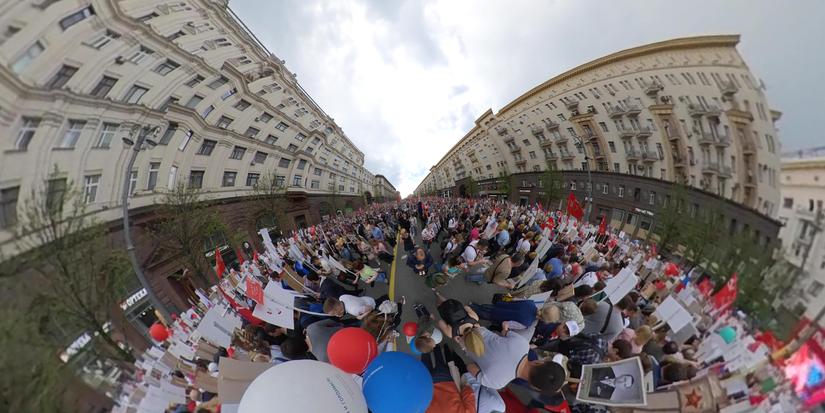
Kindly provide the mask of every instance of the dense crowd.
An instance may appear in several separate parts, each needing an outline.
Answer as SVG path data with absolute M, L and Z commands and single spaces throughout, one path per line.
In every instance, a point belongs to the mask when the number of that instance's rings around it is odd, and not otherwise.
M 192 359 L 194 371 L 217 376 L 220 356 L 273 364 L 305 359 L 330 362 L 327 346 L 335 333 L 350 326 L 362 329 L 375 338 L 379 353 L 404 348 L 396 342 L 406 339 L 410 353 L 418 357 L 431 376 L 433 389 L 427 412 L 504 412 L 517 406 L 555 411 L 593 412 L 608 411 L 609 407 L 577 401 L 576 388 L 585 365 L 638 357 L 654 389 L 694 377 L 702 365 L 694 358 L 700 338 L 695 336 L 678 343 L 668 338 L 669 327 L 654 314 L 657 305 L 669 292 L 658 276 L 662 266 L 654 250 L 607 226 L 581 223 L 561 211 L 545 210 L 539 205 L 515 205 L 504 201 L 430 198 L 369 206 L 350 215 L 334 217 L 315 227 L 295 231 L 273 241 L 265 238 L 261 254 L 249 247 L 242 251 L 242 264 L 220 271 L 227 296 L 244 315 L 243 327 L 233 334 L 230 348 L 218 348 L 212 360 Z M 295 300 L 294 328 L 279 327 L 250 316 L 256 300 L 243 294 L 244 280 L 256 280 L 265 286 L 272 282 L 302 294 Z M 435 309 L 419 303 L 407 303 L 402 290 L 397 301 L 385 294 L 369 294 L 380 283 L 389 283 L 392 265 L 407 265 L 435 297 Z M 168 412 L 215 412 L 221 396 L 198 387 L 190 375 L 177 370 L 170 372 L 191 390 L 187 402 L 168 408 Z M 439 289 L 449 283 L 464 283 L 469 290 L 485 283 L 497 291 L 484 302 L 465 302 L 442 295 Z M 640 282 L 623 297 L 608 299 L 605 289 L 608 281 L 628 266 L 640 275 Z M 401 325 L 402 313 L 412 307 L 417 322 Z

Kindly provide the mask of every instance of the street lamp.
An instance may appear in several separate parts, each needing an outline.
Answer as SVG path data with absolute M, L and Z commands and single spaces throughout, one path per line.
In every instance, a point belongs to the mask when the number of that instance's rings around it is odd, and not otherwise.
M 588 184 L 585 214 L 586 219 L 589 221 L 592 208 L 592 204 L 593 200 L 592 191 L 593 186 L 592 183 L 591 173 L 589 165 L 589 161 L 590 159 L 587 153 L 587 148 L 584 143 L 578 135 L 573 135 L 572 137 L 578 145 L 580 145 L 585 155 L 585 168 L 587 172 Z
M 140 128 L 136 126 L 132 130 L 129 137 L 125 137 L 122 140 L 126 146 L 131 148 L 131 154 L 126 166 L 121 200 L 122 208 L 123 233 L 128 256 L 134 271 L 140 283 L 147 293 L 148 299 L 156 310 L 160 312 L 167 322 L 171 320 L 170 315 L 164 304 L 158 299 L 145 276 L 138 260 L 130 232 L 129 211 L 128 201 L 130 194 L 131 173 L 138 154 L 143 148 L 150 149 L 158 145 L 154 140 L 150 139 L 150 135 L 153 137 L 157 135 L 159 131 L 159 126 L 144 126 Z M 134 141 L 130 137 L 136 137 Z

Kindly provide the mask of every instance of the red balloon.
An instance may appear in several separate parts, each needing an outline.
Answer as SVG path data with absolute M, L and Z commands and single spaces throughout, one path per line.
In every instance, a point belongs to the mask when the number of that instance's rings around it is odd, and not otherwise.
M 664 270 L 665 274 L 669 276 L 674 276 L 679 274 L 679 269 L 674 263 L 670 262 L 665 265 Z
M 368 365 L 378 354 L 377 343 L 375 338 L 368 332 L 361 328 L 353 327 L 349 327 L 340 330 L 331 336 L 327 346 L 327 355 L 331 364 L 348 373 L 355 374 L 360 374 L 366 369 Z
M 413 336 L 417 333 L 418 326 L 416 322 L 408 322 L 403 324 L 402 330 L 406 337 L 407 336 Z
M 151 337 L 155 340 L 161 342 L 165 341 L 170 335 L 168 330 L 162 323 L 156 322 L 150 327 L 149 332 Z

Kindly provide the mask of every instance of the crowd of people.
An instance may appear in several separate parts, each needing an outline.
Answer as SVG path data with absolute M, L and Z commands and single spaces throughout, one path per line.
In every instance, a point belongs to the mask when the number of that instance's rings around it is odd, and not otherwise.
M 650 390 L 692 378 L 703 365 L 694 357 L 701 337 L 695 336 L 680 343 L 668 339 L 669 326 L 654 315 L 657 304 L 671 291 L 662 284 L 655 250 L 609 227 L 580 222 L 558 210 L 543 210 L 540 205 L 517 205 L 494 199 L 425 198 L 373 205 L 345 216 L 332 217 L 319 225 L 294 232 L 274 241 L 264 238 L 261 252 L 245 253 L 240 265 L 220 271 L 226 288 L 220 287 L 244 317 L 242 328 L 234 332 L 230 347 L 217 349 L 212 359 L 183 360 L 193 366 L 188 375 L 177 369 L 170 373 L 189 389 L 188 401 L 169 407 L 168 412 L 213 412 L 220 403 L 220 395 L 199 387 L 193 378 L 199 372 L 217 377 L 219 358 L 226 357 L 275 364 L 305 359 L 330 362 L 327 346 L 335 333 L 350 326 L 363 329 L 375 339 L 379 352 L 404 350 L 418 358 L 431 375 L 433 389 L 427 412 L 501 412 L 532 408 L 553 411 L 594 412 L 609 411 L 609 407 L 578 401 L 575 393 L 585 365 L 637 357 L 651 378 Z M 248 278 L 266 286 L 271 282 L 301 294 L 295 301 L 294 325 L 289 329 L 262 321 L 251 315 L 256 302 L 242 287 Z M 405 291 L 395 291 L 399 298 L 393 301 L 380 284 L 389 283 L 393 265 L 406 265 L 426 293 L 433 295 L 435 307 L 405 300 Z M 622 297 L 610 299 L 604 291 L 608 281 L 628 266 L 641 276 L 638 285 Z M 442 295 L 445 284 L 462 283 L 469 299 Z M 401 323 L 412 307 L 415 322 Z

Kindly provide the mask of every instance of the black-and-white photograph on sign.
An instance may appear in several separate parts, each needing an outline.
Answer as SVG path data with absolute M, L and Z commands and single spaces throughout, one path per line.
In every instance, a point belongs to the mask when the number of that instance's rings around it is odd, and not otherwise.
M 583 366 L 581 379 L 576 397 L 579 401 L 610 406 L 646 406 L 646 396 L 643 379 L 644 375 L 639 357 L 635 357 L 614 362 L 588 365 Z

